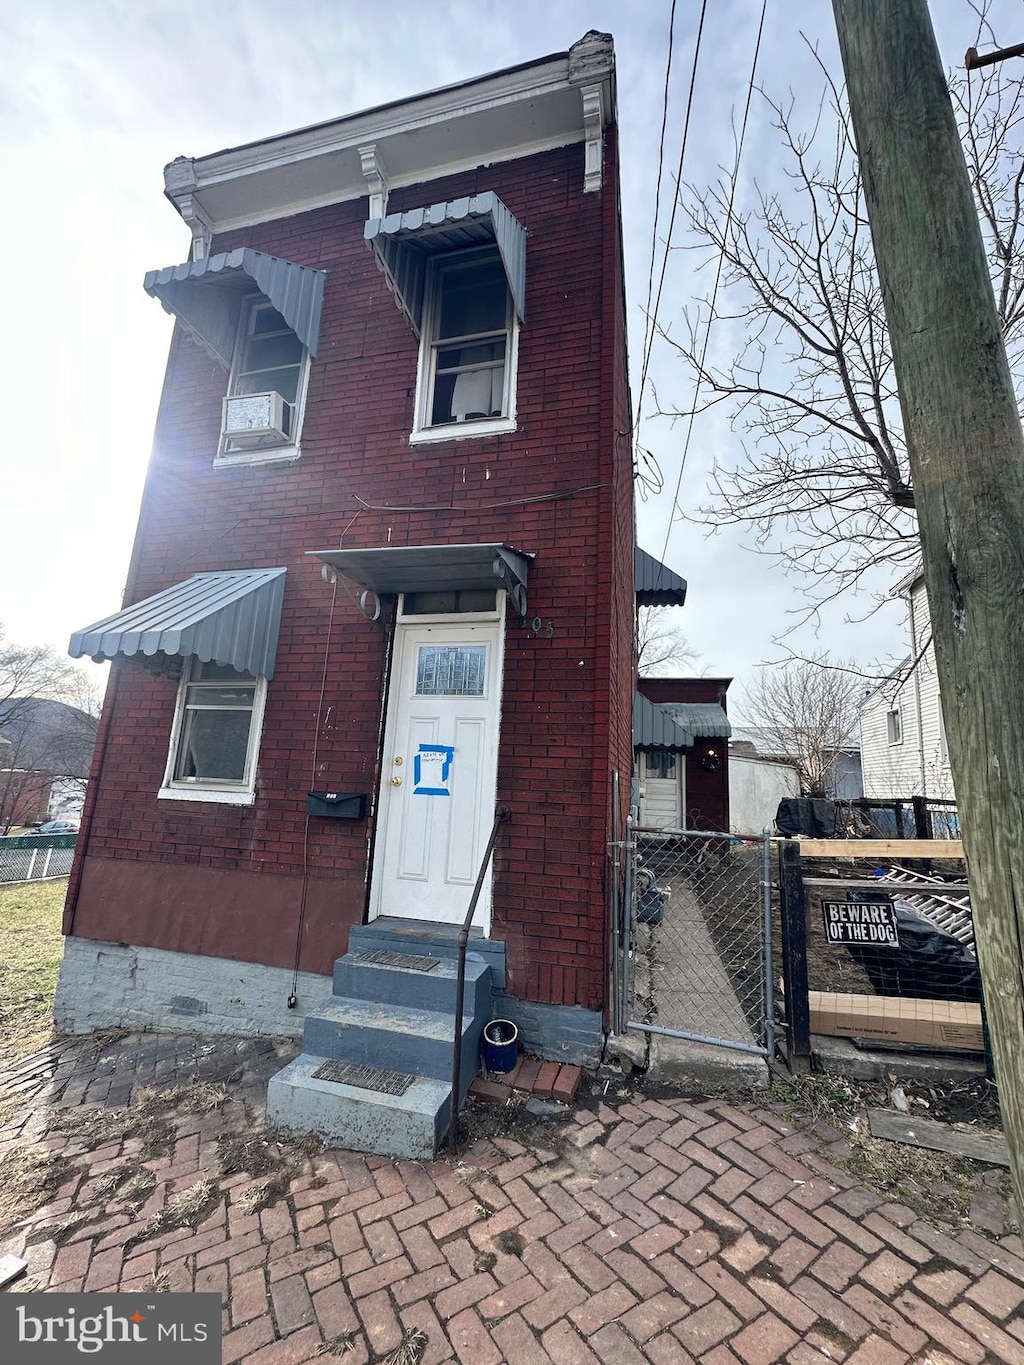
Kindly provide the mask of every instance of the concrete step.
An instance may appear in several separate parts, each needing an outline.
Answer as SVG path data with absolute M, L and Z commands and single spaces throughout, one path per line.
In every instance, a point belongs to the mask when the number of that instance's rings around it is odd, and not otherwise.
M 431 1161 L 447 1129 L 450 1103 L 450 1083 L 418 1075 L 403 1095 L 393 1095 L 317 1078 L 312 1074 L 324 1064 L 325 1057 L 303 1053 L 269 1081 L 267 1104 L 267 1125 L 287 1134 L 318 1133 L 331 1145 L 410 1160 Z
M 435 954 L 428 959 L 438 964 L 428 971 L 374 962 L 364 955 L 379 951 L 394 952 L 402 949 L 368 949 L 361 947 L 335 962 L 332 994 L 349 999 L 397 1004 L 447 1012 L 454 1012 L 457 972 L 456 959 Z M 490 1007 L 491 991 L 490 969 L 481 956 L 467 956 L 463 1011 L 468 1016 L 487 1011 Z M 428 956 L 418 952 L 407 956 L 423 959 Z
M 449 925 L 428 921 L 381 916 L 365 925 L 355 926 L 350 930 L 349 954 L 362 951 L 379 950 L 457 958 L 460 925 Z M 491 968 L 493 985 L 497 990 L 505 987 L 505 946 L 503 942 L 486 938 L 479 929 L 471 929 L 469 943 L 469 953 L 484 959 Z
M 400 1005 L 332 996 L 304 1020 L 303 1051 L 320 1057 L 342 1059 L 441 1080 L 451 1077 L 454 1013 L 421 1009 Z M 466 1010 L 462 1024 L 462 1075 L 465 1088 L 478 1070 L 481 1032 L 489 1017 Z

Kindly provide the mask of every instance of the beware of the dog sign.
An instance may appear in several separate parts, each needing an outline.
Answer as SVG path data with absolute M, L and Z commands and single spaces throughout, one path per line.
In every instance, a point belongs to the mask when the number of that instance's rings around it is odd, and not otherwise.
M 822 901 L 822 908 L 826 938 L 831 943 L 870 945 L 887 948 L 900 948 L 895 908 L 891 902 L 846 902 Z

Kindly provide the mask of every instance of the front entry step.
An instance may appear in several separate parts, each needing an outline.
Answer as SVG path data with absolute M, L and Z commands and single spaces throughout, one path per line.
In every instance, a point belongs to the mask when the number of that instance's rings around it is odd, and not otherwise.
M 332 1143 L 355 1150 L 429 1161 L 447 1130 L 451 1100 L 451 1073 L 457 965 L 445 936 L 431 945 L 416 935 L 389 935 L 378 927 L 370 940 L 353 938 L 352 951 L 335 963 L 332 996 L 305 1018 L 302 1055 L 269 1081 L 267 1123 L 288 1134 L 317 1133 Z M 477 1071 L 481 1032 L 491 1016 L 492 970 L 483 956 L 473 951 L 467 956 L 461 1046 L 460 1105 Z
M 416 1076 L 402 1095 L 394 1095 L 318 1078 L 312 1074 L 323 1067 L 324 1058 L 302 1054 L 271 1079 L 268 1091 L 267 1120 L 280 1130 L 296 1134 L 317 1133 L 331 1143 L 354 1151 L 369 1152 L 412 1160 L 431 1160 L 447 1131 L 451 1089 L 450 1083 Z

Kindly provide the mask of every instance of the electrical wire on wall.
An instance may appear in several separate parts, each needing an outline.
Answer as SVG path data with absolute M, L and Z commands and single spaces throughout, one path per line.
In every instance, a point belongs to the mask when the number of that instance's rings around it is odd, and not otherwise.
M 297 987 L 307 900 L 309 873 L 308 849 L 310 816 L 307 808 L 304 821 L 302 849 L 303 865 L 302 883 L 297 924 L 291 990 L 287 1000 L 288 1010 L 297 1007 Z M 316 786 L 317 764 L 320 733 L 325 695 L 334 617 L 337 598 L 338 578 L 335 574 L 330 604 L 322 673 L 312 748 L 310 790 Z

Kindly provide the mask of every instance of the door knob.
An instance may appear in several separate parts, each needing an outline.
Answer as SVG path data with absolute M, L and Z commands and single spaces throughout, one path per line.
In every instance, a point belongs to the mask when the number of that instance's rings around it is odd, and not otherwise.
M 402 778 L 399 776 L 394 776 L 390 779 L 392 787 L 400 787 L 402 784 Z

